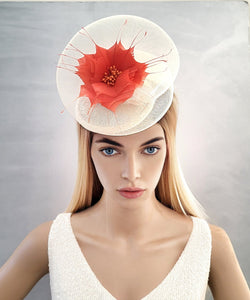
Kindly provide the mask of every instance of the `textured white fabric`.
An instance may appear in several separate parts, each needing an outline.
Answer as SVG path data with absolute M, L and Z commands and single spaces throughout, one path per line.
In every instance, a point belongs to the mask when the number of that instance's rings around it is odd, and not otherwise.
M 54 220 L 49 233 L 48 242 L 49 271 L 50 275 L 51 296 L 53 300 L 83 300 L 87 299 L 92 300 L 116 300 L 104 287 L 97 278 L 85 259 L 72 230 L 70 219 L 71 213 L 61 213 Z M 191 217 L 193 221 L 193 228 L 188 241 L 182 253 L 177 262 L 169 273 L 159 285 L 146 296 L 140 300 L 204 300 L 206 292 L 208 281 L 210 267 L 212 240 L 210 229 L 208 223 L 203 219 L 196 217 Z

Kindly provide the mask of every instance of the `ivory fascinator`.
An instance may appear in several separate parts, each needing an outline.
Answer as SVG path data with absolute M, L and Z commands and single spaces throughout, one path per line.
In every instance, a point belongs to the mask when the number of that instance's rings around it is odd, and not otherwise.
M 98 20 L 82 28 L 73 37 L 66 46 L 59 58 L 56 75 L 57 87 L 62 101 L 65 107 L 76 120 L 86 129 L 97 133 L 118 136 L 133 134 L 146 129 L 158 122 L 170 107 L 173 97 L 173 85 L 179 69 L 179 54 L 173 41 L 163 29 L 154 23 L 144 18 L 131 15 L 116 15 Z

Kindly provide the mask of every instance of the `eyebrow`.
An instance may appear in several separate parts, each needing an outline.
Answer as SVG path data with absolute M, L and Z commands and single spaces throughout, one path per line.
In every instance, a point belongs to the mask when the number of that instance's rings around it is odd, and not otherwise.
M 100 139 L 94 142 L 97 143 L 106 143 L 114 145 L 119 147 L 123 148 L 125 147 L 121 144 L 113 140 L 107 138 L 104 138 Z M 160 140 L 164 140 L 164 138 L 162 137 L 156 137 L 154 138 L 149 140 L 142 144 L 140 145 L 143 146 L 144 146 Z

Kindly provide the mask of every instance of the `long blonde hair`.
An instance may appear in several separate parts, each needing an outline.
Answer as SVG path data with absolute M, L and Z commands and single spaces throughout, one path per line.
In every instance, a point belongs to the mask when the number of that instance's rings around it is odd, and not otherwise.
M 174 95 L 172 103 L 166 114 L 158 122 L 163 128 L 167 144 L 167 156 L 165 160 L 161 176 L 156 188 L 155 193 L 156 197 L 161 203 L 169 208 L 174 210 L 181 214 L 195 216 L 208 220 L 209 218 L 201 204 L 196 199 L 188 187 L 184 178 L 177 155 L 176 148 L 176 131 L 178 115 L 178 101 L 175 93 Z M 93 136 L 93 132 L 89 131 L 84 128 L 77 122 L 78 138 L 78 168 L 75 186 L 72 198 L 65 212 L 70 212 L 74 213 L 85 209 L 96 204 L 101 197 L 103 189 L 96 172 L 92 161 L 90 152 Z

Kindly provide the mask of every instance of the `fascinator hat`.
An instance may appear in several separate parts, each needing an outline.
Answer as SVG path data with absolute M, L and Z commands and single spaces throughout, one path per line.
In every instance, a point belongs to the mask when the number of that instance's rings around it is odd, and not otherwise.
M 102 134 L 118 136 L 133 134 L 146 129 L 158 122 L 170 107 L 173 97 L 173 85 L 179 69 L 179 54 L 173 41 L 163 29 L 154 23 L 144 18 L 131 15 L 116 15 L 98 20 L 82 28 L 73 37 L 66 46 L 59 58 L 56 76 L 57 86 L 59 94 L 65 107 L 76 120 L 85 128 L 90 131 Z

